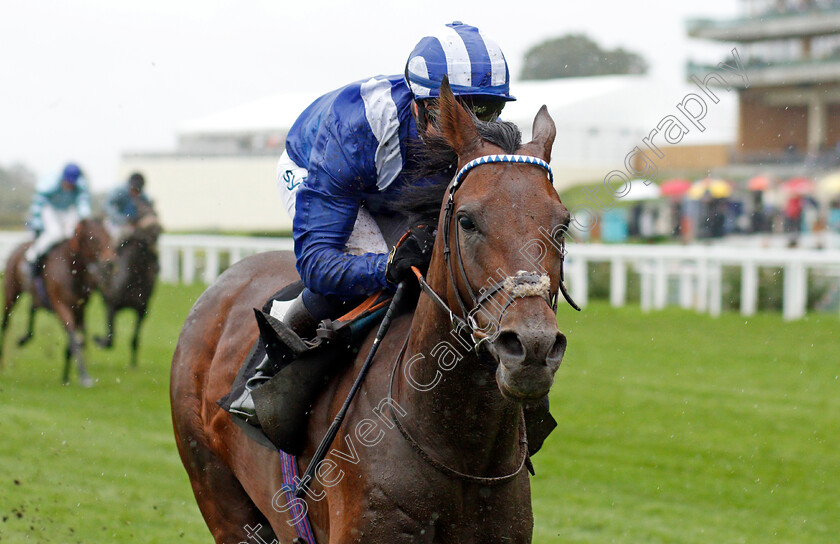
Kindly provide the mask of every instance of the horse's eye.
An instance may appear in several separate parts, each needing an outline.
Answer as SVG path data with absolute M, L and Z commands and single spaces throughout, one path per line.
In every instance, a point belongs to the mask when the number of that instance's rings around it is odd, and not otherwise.
M 461 215 L 458 219 L 459 224 L 463 230 L 468 231 L 475 231 L 476 227 L 474 223 L 470 217 L 465 215 Z

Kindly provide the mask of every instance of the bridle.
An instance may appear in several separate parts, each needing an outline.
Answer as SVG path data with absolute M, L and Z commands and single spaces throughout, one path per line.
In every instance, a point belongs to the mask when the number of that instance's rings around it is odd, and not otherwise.
M 464 317 L 457 315 L 442 298 L 428 284 L 422 274 L 416 267 L 412 268 L 423 291 L 449 315 L 453 327 L 457 333 L 468 331 L 476 352 L 483 343 L 492 339 L 477 324 L 471 314 L 498 293 L 505 292 L 506 299 L 498 320 L 516 299 L 540 295 L 556 314 L 559 293 L 551 293 L 549 275 L 536 272 L 520 271 L 500 282 L 492 282 L 491 287 L 482 289 L 477 296 L 468 278 L 461 253 L 459 232 L 456 227 L 454 260 L 449 242 L 454 216 L 454 194 L 463 183 L 465 177 L 472 169 L 483 164 L 498 163 L 531 164 L 539 166 L 547 172 L 549 181 L 553 183 L 553 174 L 547 162 L 533 156 L 504 154 L 483 156 L 469 162 L 460 169 L 449 186 L 447 200 L 444 210 L 443 233 L 444 255 L 450 280 L 459 307 Z M 518 444 L 520 450 L 515 470 L 504 475 L 487 477 L 468 474 L 450 467 L 425 450 L 413 437 L 401 422 L 393 407 L 393 388 L 396 374 L 409 342 L 410 332 L 406 338 L 392 368 L 388 388 L 388 406 L 392 420 L 402 436 L 425 461 L 443 474 L 456 479 L 486 486 L 500 485 L 510 481 L 518 476 L 525 467 L 533 474 L 528 453 L 524 411 L 520 417 Z M 561 274 L 559 291 L 573 308 L 580 310 L 569 295 L 563 284 L 563 270 L 564 246 L 561 246 Z M 455 282 L 456 268 L 463 281 L 470 298 L 471 310 L 461 295 Z
M 450 283 L 453 287 L 456 301 L 463 317 L 457 315 L 441 296 L 430 287 L 420 272 L 415 267 L 414 272 L 423 291 L 440 307 L 449 315 L 453 328 L 459 332 L 468 332 L 476 352 L 484 341 L 492 339 L 478 325 L 473 315 L 483 304 L 502 291 L 506 294 L 506 300 L 499 318 L 516 299 L 532 296 L 541 296 L 555 314 L 558 306 L 558 293 L 550 293 L 550 280 L 547 275 L 536 272 L 519 271 L 513 276 L 508 276 L 500 282 L 491 282 L 490 287 L 480 289 L 478 296 L 468 278 L 461 253 L 459 228 L 455 228 L 455 247 L 454 256 L 449 242 L 454 220 L 454 194 L 462 186 L 468 172 L 481 165 L 494 163 L 527 164 L 539 166 L 546 171 L 549 183 L 553 184 L 553 173 L 548 163 L 540 158 L 526 155 L 506 154 L 493 154 L 477 158 L 464 165 L 457 173 L 448 187 L 446 204 L 444 210 L 443 230 L 444 258 L 446 262 Z M 580 311 L 565 287 L 563 265 L 565 257 L 565 242 L 561 242 L 561 255 L 559 292 L 574 309 Z M 470 308 L 461 295 L 456 282 L 456 268 L 469 296 Z

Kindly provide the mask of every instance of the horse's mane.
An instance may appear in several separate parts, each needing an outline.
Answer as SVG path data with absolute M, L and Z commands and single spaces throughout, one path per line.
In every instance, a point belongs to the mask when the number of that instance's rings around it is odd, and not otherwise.
M 437 225 L 442 203 L 447 187 L 454 176 L 458 158 L 454 150 L 442 136 L 431 136 L 423 139 L 409 142 L 409 153 L 415 158 L 407 169 L 409 182 L 400 192 L 396 205 L 397 209 L 409 217 L 410 224 L 427 223 Z M 485 122 L 472 118 L 482 140 L 501 148 L 503 153 L 515 153 L 521 146 L 521 133 L 514 123 L 501 121 Z

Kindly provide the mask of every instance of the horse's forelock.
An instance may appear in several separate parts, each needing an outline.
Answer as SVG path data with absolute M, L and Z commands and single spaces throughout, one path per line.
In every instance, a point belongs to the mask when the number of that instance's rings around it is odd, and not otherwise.
M 414 140 L 409 143 L 409 153 L 414 159 L 413 163 L 408 169 L 409 183 L 401 190 L 397 204 L 398 210 L 409 216 L 411 223 L 423 222 L 437 224 L 443 199 L 448 185 L 455 175 L 459 157 L 447 140 L 439 136 L 431 136 L 420 140 Z M 483 142 L 498 148 L 498 152 L 510 154 L 515 153 L 522 147 L 522 138 L 520 130 L 514 123 L 502 121 L 484 122 L 474 118 L 473 122 Z

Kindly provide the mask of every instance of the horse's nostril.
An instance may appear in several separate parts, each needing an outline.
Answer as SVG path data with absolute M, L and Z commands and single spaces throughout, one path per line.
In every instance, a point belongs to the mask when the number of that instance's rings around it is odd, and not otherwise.
M 562 360 L 566 349 L 567 342 L 566 337 L 562 333 L 558 332 L 556 336 L 555 341 L 548 353 L 547 358 L 548 361 L 558 360 Z
M 525 348 L 520 340 L 519 335 L 512 331 L 505 331 L 500 334 L 496 341 L 497 350 L 502 354 L 511 359 L 524 359 L 526 353 Z

